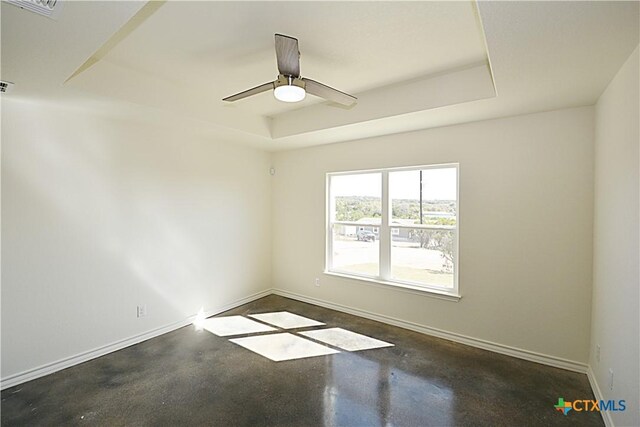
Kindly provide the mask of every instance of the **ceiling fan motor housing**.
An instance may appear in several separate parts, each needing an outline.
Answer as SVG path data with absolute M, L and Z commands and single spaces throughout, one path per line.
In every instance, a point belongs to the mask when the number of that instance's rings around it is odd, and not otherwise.
M 285 102 L 298 102 L 304 100 L 306 96 L 306 90 L 305 92 L 306 83 L 301 79 L 290 76 L 286 76 L 281 74 L 274 83 L 274 95 L 276 99 Z
M 306 86 L 305 81 L 297 77 L 290 76 L 286 76 L 282 74 L 280 74 L 277 79 L 274 83 L 274 87 L 285 86 L 283 85 L 297 86 L 301 88 L 305 89 Z

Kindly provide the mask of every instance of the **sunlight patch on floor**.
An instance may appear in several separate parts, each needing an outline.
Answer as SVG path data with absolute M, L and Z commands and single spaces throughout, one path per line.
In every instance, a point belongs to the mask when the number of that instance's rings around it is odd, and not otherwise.
M 285 329 L 289 329 L 324 325 L 324 323 L 320 322 L 298 315 L 285 311 L 280 312 L 275 312 L 250 315 L 248 316 L 266 323 Z
M 268 359 L 275 361 L 281 361 L 305 358 L 339 353 L 339 351 L 297 336 L 290 333 L 280 333 L 233 339 L 229 340 Z
M 207 319 L 201 322 L 202 328 L 218 336 L 229 336 L 253 333 L 277 331 L 274 328 L 241 316 L 228 316 L 226 317 L 216 317 Z
M 300 332 L 300 334 L 321 342 L 349 351 L 355 351 L 394 346 L 392 344 L 363 335 L 340 328 L 328 328 L 330 329 L 311 330 L 313 331 Z

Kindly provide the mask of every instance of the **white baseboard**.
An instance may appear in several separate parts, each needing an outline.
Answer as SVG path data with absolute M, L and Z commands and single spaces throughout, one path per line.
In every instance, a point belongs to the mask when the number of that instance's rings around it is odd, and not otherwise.
M 304 302 L 362 317 L 425 334 L 506 355 L 554 367 L 582 373 L 587 373 L 587 364 L 504 345 L 435 328 L 424 326 L 419 324 L 342 305 L 306 296 L 280 289 L 272 289 L 274 294 Z
M 595 374 L 590 366 L 588 366 L 587 371 L 587 375 L 589 382 L 594 394 L 596 400 L 600 401 L 601 400 L 605 400 L 600 388 L 598 384 L 596 379 Z M 606 427 L 614 427 L 614 424 L 610 412 L 606 411 L 601 411 L 600 413 L 603 419 L 604 423 Z
M 599 400 L 602 396 L 592 373 L 586 364 L 504 345 L 421 325 L 403 320 L 302 295 L 280 289 L 268 289 L 249 296 L 209 311 L 204 314 L 208 317 L 226 311 L 266 296 L 273 294 L 347 313 L 425 334 L 502 354 L 559 368 L 587 374 L 595 395 Z M 8 388 L 67 368 L 161 335 L 191 324 L 195 318 L 195 314 L 183 320 L 125 339 L 31 369 L 0 379 L 0 389 Z M 606 426 L 613 426 L 609 414 L 604 413 Z
M 6 389 L 70 367 L 104 355 L 161 335 L 191 324 L 196 319 L 196 313 L 183 320 L 137 335 L 72 356 L 34 368 L 2 378 L 0 381 L 0 389 Z M 205 312 L 205 318 L 234 308 L 266 296 L 272 293 L 270 289 L 268 289 Z

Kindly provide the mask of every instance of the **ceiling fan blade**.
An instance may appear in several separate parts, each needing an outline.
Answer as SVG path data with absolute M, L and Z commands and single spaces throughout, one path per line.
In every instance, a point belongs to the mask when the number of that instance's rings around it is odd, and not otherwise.
M 313 80 L 306 78 L 301 78 L 305 83 L 305 88 L 306 92 L 319 97 L 347 106 L 354 104 L 357 100 L 357 98 L 353 96 L 335 89 Z
M 235 101 L 255 95 L 266 91 L 274 89 L 274 82 L 270 82 L 255 87 L 239 93 L 232 95 L 223 99 L 223 101 L 231 102 Z
M 275 34 L 275 46 L 279 73 L 286 76 L 299 77 L 300 75 L 300 55 L 298 47 L 298 40 L 292 37 L 279 34 Z

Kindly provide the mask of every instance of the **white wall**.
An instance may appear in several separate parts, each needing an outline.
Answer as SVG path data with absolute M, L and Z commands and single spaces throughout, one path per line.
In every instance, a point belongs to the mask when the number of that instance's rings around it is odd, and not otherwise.
M 615 424 L 623 426 L 640 425 L 640 416 L 638 404 L 640 397 L 640 352 L 640 325 L 639 302 L 640 297 L 639 206 L 640 180 L 639 155 L 640 138 L 639 125 L 639 74 L 639 53 L 636 49 L 601 96 L 596 106 L 595 159 L 594 267 L 593 303 L 590 365 L 605 399 L 626 400 L 628 406 L 626 412 L 609 412 Z M 609 389 L 609 368 L 614 370 L 614 390 Z M 601 346 L 601 359 L 597 360 L 596 345 Z
M 214 309 L 272 286 L 287 291 L 513 347 L 580 362 L 590 361 L 600 385 L 608 385 L 609 366 L 617 373 L 614 393 L 603 388 L 606 397 L 638 401 L 638 79 L 638 49 L 598 101 L 596 121 L 596 219 L 592 230 L 594 109 L 585 107 L 494 120 L 272 154 L 210 140 L 177 127 L 143 125 L 43 104 L 2 99 L 2 378 L 187 318 L 201 308 Z M 451 162 L 460 162 L 460 287 L 463 299 L 456 303 L 321 274 L 324 266 L 325 173 L 334 171 Z M 622 426 L 633 422 L 633 411 L 614 415 Z M 148 317 L 136 319 L 136 304 L 147 304 Z M 594 254 L 594 306 L 591 314 L 592 254 Z M 598 365 L 593 350 L 598 342 L 602 347 L 602 360 Z M 588 360 L 591 315 L 593 319 L 591 356 Z M 271 163 L 277 168 L 276 177 L 267 175 Z M 312 286 L 314 277 L 321 277 L 321 287 Z
M 484 340 L 583 363 L 588 360 L 592 270 L 593 153 L 593 106 L 467 124 L 299 150 L 276 153 L 273 158 L 276 173 L 273 183 L 272 209 L 273 225 L 273 286 L 290 292 Z M 460 290 L 463 296 L 460 302 L 446 301 L 352 280 L 323 275 L 325 242 L 325 176 L 326 172 L 451 162 L 460 162 Z M 314 277 L 321 277 L 321 287 L 313 286 Z
M 212 310 L 270 287 L 270 154 L 254 149 L 214 142 L 175 127 L 138 125 L 50 105 L 2 99 L 2 378 L 194 316 L 201 307 Z M 136 304 L 147 304 L 148 317 L 136 319 Z

